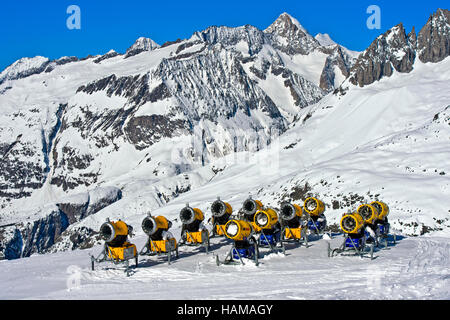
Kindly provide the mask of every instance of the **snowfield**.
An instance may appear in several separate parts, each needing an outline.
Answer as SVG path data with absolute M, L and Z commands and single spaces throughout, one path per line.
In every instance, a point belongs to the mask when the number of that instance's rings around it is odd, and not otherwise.
M 450 299 L 450 239 L 435 237 L 400 238 L 395 246 L 375 252 L 375 260 L 351 256 L 327 258 L 327 240 L 311 241 L 309 248 L 287 245 L 286 255 L 271 253 L 266 249 L 261 250 L 264 256 L 257 267 L 250 261 L 246 260 L 244 265 L 216 266 L 214 256 L 217 252 L 223 259 L 230 244 L 219 238 L 212 239 L 212 246 L 215 250 L 207 255 L 202 249 L 180 247 L 180 258 L 168 265 L 164 257 L 142 258 L 138 269 L 132 269 L 131 276 L 127 277 L 122 267 L 107 263 L 97 266 L 96 271 L 91 271 L 88 253 L 97 255 L 102 247 L 44 255 L 34 255 L 28 258 L 8 261 L 0 261 L 2 289 L 0 299 L 161 299 L 180 299 L 184 300 L 215 299 L 239 300 L 246 299 L 422 299 Z M 331 240 L 332 247 L 339 245 L 343 237 L 336 235 Z M 134 243 L 142 246 L 145 239 L 139 236 Z

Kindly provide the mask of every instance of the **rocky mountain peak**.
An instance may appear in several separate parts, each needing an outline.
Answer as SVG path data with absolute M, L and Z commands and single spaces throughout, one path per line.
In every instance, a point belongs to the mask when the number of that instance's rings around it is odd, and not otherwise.
M 439 9 L 434 13 L 432 14 L 425 25 L 420 31 L 417 37 L 418 57 L 423 62 L 438 62 L 450 55 L 450 11 L 445 9 Z
M 125 57 L 126 58 L 130 57 L 145 51 L 151 51 L 155 49 L 160 47 L 157 43 L 152 40 L 152 39 L 144 37 L 139 37 L 132 46 L 128 48 L 126 52 Z
M 26 57 L 20 59 L 16 61 L 5 69 L 0 74 L 0 84 L 7 80 L 13 80 L 23 78 L 29 76 L 33 74 L 41 73 L 49 63 L 50 61 L 47 57 L 37 56 L 32 58 Z
M 358 58 L 356 62 L 351 69 L 349 81 L 355 85 L 364 86 L 380 79 L 384 76 L 391 76 L 394 69 L 399 72 L 411 72 L 415 58 L 415 33 L 406 34 L 403 24 L 400 23 L 376 38 L 372 43 Z
M 271 35 L 274 47 L 290 55 L 299 54 L 307 54 L 316 48 L 320 46 L 319 42 L 307 32 L 305 28 L 294 18 L 286 13 L 282 13 L 267 29 L 263 30 L 266 34 Z

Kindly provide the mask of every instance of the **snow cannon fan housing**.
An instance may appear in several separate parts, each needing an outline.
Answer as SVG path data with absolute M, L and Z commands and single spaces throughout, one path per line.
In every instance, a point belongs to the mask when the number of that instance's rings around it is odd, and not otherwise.
M 278 221 L 278 216 L 276 212 L 272 209 L 269 208 L 265 210 L 258 210 L 254 216 L 254 222 L 259 228 L 264 229 L 271 229 L 275 226 Z
M 168 231 L 172 225 L 171 221 L 167 220 L 164 216 L 158 216 L 154 217 L 150 216 L 148 216 L 143 219 L 142 224 L 142 229 L 147 235 L 153 239 L 157 240 L 162 238 L 162 234 L 164 231 Z
M 386 203 L 379 201 L 374 201 L 369 204 L 371 205 L 377 209 L 378 213 L 378 220 L 384 221 L 388 215 L 389 213 L 389 208 Z
M 196 208 L 192 208 L 188 205 L 185 206 L 180 212 L 180 220 L 184 226 L 185 229 L 190 232 L 195 232 L 199 230 L 200 229 L 200 225 L 204 219 L 204 217 L 203 213 L 200 209 Z
M 248 221 L 252 221 L 254 220 L 254 216 L 256 212 L 263 209 L 263 205 L 261 201 L 248 198 L 248 199 L 244 201 L 243 205 L 242 210 L 245 216 Z
M 280 207 L 280 220 L 289 227 L 292 228 L 298 228 L 300 225 L 300 220 L 303 214 L 303 211 L 300 205 L 292 204 L 287 202 L 283 202 Z
M 213 202 L 211 206 L 211 210 L 213 217 L 215 223 L 222 225 L 226 224 L 228 222 L 229 218 L 232 213 L 232 208 L 230 204 L 219 199 L 217 199 L 217 200 Z
M 304 202 L 304 209 L 312 218 L 317 217 L 323 213 L 325 209 L 324 203 L 320 200 L 314 197 L 308 197 Z
M 362 216 L 358 213 L 353 213 L 349 214 L 344 214 L 341 219 L 340 222 L 340 226 L 343 231 L 344 232 L 348 234 L 359 234 L 363 228 L 364 226 L 364 220 Z
M 247 239 L 251 234 L 252 230 L 250 223 L 246 221 L 242 220 L 237 220 L 233 219 L 228 221 L 225 226 L 225 235 L 229 238 L 235 241 L 243 241 Z
M 116 247 L 121 247 L 126 243 L 128 235 L 131 235 L 133 228 L 122 221 L 118 220 L 117 222 L 112 221 L 108 221 L 102 224 L 100 228 L 100 235 L 103 240 L 109 245 L 107 246 Z
M 373 206 L 369 204 L 363 204 L 358 207 L 357 212 L 364 220 L 365 223 L 370 225 L 374 223 L 378 218 L 379 215 L 377 209 Z

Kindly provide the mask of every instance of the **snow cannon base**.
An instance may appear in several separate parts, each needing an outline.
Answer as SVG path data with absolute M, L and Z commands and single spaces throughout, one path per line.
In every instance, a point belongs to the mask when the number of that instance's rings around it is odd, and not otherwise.
M 313 219 L 309 219 L 307 223 L 307 227 L 310 232 L 314 234 L 321 235 L 323 234 L 327 225 L 326 220 L 320 221 L 314 221 Z
M 306 229 L 302 227 L 294 228 L 284 227 L 282 231 L 281 232 L 281 236 L 280 241 L 283 243 L 293 243 L 304 244 L 307 248 L 308 246 L 308 238 L 306 234 Z
M 353 235 L 351 236 L 345 234 L 343 241 L 340 247 L 333 249 L 332 250 L 329 241 L 328 244 L 328 257 L 333 257 L 338 255 L 347 256 L 359 256 L 362 258 L 368 256 L 372 261 L 374 258 L 373 254 L 374 252 L 375 243 L 368 244 L 366 241 L 366 234 L 357 237 Z
M 135 245 L 128 242 L 125 242 L 122 246 L 114 247 L 110 246 L 107 244 L 104 245 L 104 248 L 97 258 L 91 255 L 91 268 L 93 272 L 95 269 L 95 263 L 111 262 L 115 264 L 125 264 L 126 268 L 125 271 L 128 277 L 130 275 L 129 270 L 129 260 L 135 259 L 135 267 L 138 268 L 138 256 L 137 251 Z
M 193 246 L 195 247 L 202 246 L 205 248 L 205 252 L 208 253 L 209 252 L 210 244 L 209 232 L 205 229 L 204 229 L 200 231 L 191 232 L 186 230 L 185 229 L 182 235 L 182 237 L 180 241 L 179 246 Z
M 377 245 L 378 247 L 382 247 L 386 250 L 390 242 L 395 245 L 396 243 L 396 234 L 392 234 L 392 239 L 393 240 L 389 241 L 390 229 L 390 224 L 386 222 L 382 223 L 378 223 L 376 229 L 376 234 L 377 240 L 376 238 Z
M 163 240 L 152 240 L 150 237 L 147 242 L 139 254 L 142 256 L 159 256 L 164 254 L 167 255 L 168 263 L 170 265 L 172 258 L 173 253 L 177 259 L 179 256 L 178 247 L 176 239 L 174 238 Z
M 219 257 L 220 256 L 216 255 L 216 263 L 218 267 L 222 264 L 227 265 L 231 264 L 236 265 L 240 264 L 245 265 L 243 258 L 254 260 L 256 266 L 260 265 L 259 264 L 259 248 L 258 243 L 255 238 L 252 237 L 251 239 L 242 241 L 235 241 L 232 246 L 227 255 L 224 261 L 220 261 Z

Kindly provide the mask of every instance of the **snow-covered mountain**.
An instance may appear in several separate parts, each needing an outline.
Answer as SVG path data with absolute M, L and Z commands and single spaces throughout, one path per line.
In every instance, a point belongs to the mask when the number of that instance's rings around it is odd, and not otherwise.
M 326 201 L 330 223 L 336 223 L 342 212 L 353 209 L 359 202 L 377 198 L 383 199 L 391 205 L 392 222 L 396 229 L 410 235 L 449 231 L 449 181 L 448 150 L 450 97 L 447 89 L 450 84 L 448 10 L 437 10 L 416 37 L 414 29 L 408 35 L 401 24 L 381 35 L 361 55 L 336 44 L 327 45 L 310 35 L 296 19 L 284 13 L 264 31 L 248 25 L 235 28 L 213 26 L 193 34 L 190 38 L 159 45 L 148 38 L 139 38 L 123 55 L 112 50 L 104 55 L 82 58 L 66 57 L 53 61 L 40 57 L 21 59 L 0 73 L 0 152 L 2 156 L 0 175 L 0 224 L 9 226 L 0 229 L 0 250 L 12 258 L 43 252 L 89 247 L 95 244 L 96 229 L 106 217 L 127 219 L 137 226 L 147 211 L 151 210 L 175 219 L 182 203 L 189 202 L 208 212 L 209 205 L 218 195 L 229 200 L 236 209 L 250 192 L 276 208 L 282 199 L 300 200 L 308 194 L 316 194 Z

